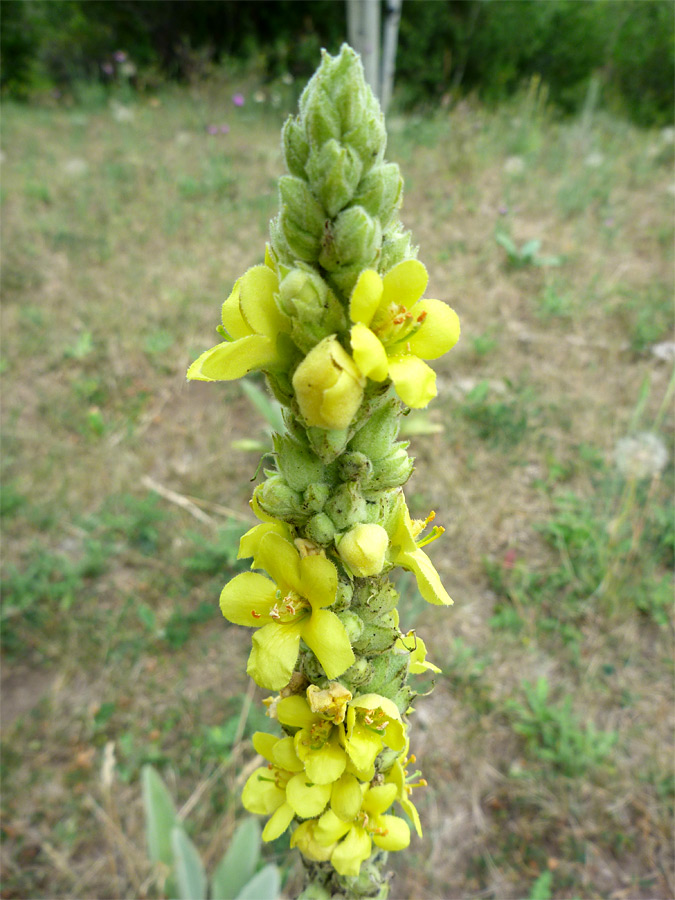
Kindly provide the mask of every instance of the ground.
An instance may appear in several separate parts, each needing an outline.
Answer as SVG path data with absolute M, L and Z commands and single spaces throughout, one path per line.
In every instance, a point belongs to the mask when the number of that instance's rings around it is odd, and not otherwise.
M 424 118 L 391 113 L 388 159 L 401 165 L 407 187 L 402 216 L 430 273 L 429 293 L 454 305 L 463 323 L 460 345 L 436 365 L 440 395 L 428 410 L 405 421 L 417 469 L 406 489 L 414 515 L 435 511 L 446 535 L 428 549 L 456 603 L 449 610 L 426 606 L 403 579 L 402 625 L 418 629 L 442 674 L 415 703 L 411 745 L 428 786 L 414 792 L 426 831 L 408 852 L 392 856 L 393 898 L 664 898 L 673 897 L 672 640 L 672 457 L 673 131 L 640 131 L 588 109 L 583 119 L 555 122 L 536 86 L 511 105 L 492 112 L 467 101 Z M 244 670 L 251 635 L 224 622 L 217 609 L 219 589 L 236 568 L 237 537 L 252 519 L 247 503 L 270 428 L 238 385 L 185 384 L 187 364 L 215 341 L 220 305 L 244 268 L 261 260 L 282 164 L 278 135 L 295 86 L 266 88 L 222 76 L 198 86 L 110 98 L 98 92 L 31 108 L 5 104 L 2 143 L 3 615 L 2 898 L 159 896 L 145 852 L 139 774 L 145 761 L 156 765 L 187 813 L 187 827 L 211 871 L 243 813 L 237 794 L 254 757 L 248 736 L 266 726 L 256 690 L 241 742 L 236 739 L 248 688 Z M 300 869 L 281 838 L 272 848 L 291 898 L 300 884 Z

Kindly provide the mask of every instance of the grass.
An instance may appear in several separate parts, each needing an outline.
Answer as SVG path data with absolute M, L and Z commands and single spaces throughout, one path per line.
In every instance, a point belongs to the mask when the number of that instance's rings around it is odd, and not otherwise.
M 403 215 L 430 273 L 430 291 L 458 308 L 463 341 L 438 364 L 439 401 L 410 428 L 417 468 L 408 490 L 415 516 L 435 508 L 447 535 L 428 549 L 456 603 L 444 613 L 422 604 L 403 578 L 402 625 L 418 629 L 442 674 L 417 707 L 411 743 L 429 787 L 417 793 L 426 835 L 396 860 L 393 896 L 424 898 L 665 898 L 673 895 L 672 651 L 673 479 L 670 367 L 650 349 L 672 336 L 672 148 L 665 136 L 603 117 L 559 123 L 533 95 L 494 112 L 467 105 L 425 120 L 391 115 L 388 158 L 400 162 L 407 184 Z M 146 762 L 159 768 L 179 806 L 189 806 L 190 833 L 211 872 L 242 815 L 237 796 L 253 757 L 247 735 L 270 724 L 244 678 L 250 635 L 224 622 L 217 611 L 218 591 L 236 569 L 237 536 L 252 522 L 247 503 L 259 457 L 248 448 L 267 446 L 275 409 L 238 385 L 184 385 L 186 365 L 215 339 L 220 305 L 238 274 L 261 258 L 281 167 L 278 133 L 285 108 L 253 103 L 250 83 L 242 110 L 228 105 L 235 85 L 216 81 L 125 100 L 124 116 L 98 92 L 82 93 L 79 105 L 31 108 L 5 103 L 3 127 L 2 372 L 3 690 L 3 897 L 158 896 L 144 848 L 140 774 Z M 620 473 L 614 459 L 620 439 L 654 432 L 671 454 L 663 469 L 641 478 Z M 264 852 L 280 864 L 288 897 L 301 878 L 280 840 Z M 508 234 L 513 260 L 494 239 Z M 229 133 L 208 134 L 211 123 L 230 125 Z

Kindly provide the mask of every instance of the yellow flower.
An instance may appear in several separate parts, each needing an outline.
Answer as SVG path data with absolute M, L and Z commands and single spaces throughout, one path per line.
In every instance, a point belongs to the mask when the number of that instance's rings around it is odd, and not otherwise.
M 333 718 L 324 716 L 313 711 L 308 700 L 296 694 L 278 700 L 276 707 L 276 716 L 279 721 L 290 729 L 298 729 L 293 736 L 295 752 L 302 763 L 310 781 L 317 784 L 326 784 L 334 782 L 342 776 L 347 764 L 347 755 L 340 742 L 341 730 Z
M 428 556 L 421 548 L 441 535 L 445 529 L 435 526 L 427 537 L 419 540 L 418 536 L 435 516 L 433 512 L 426 520 L 412 520 L 402 495 L 400 496 L 390 529 L 390 562 L 414 573 L 418 588 L 423 598 L 434 605 L 452 605 L 452 601 L 442 584 L 439 575 Z
M 386 550 L 389 544 L 389 538 L 384 528 L 378 524 L 362 523 L 354 526 L 340 538 L 336 542 L 339 555 L 356 577 L 367 577 L 379 574 L 384 567 Z
M 414 630 L 410 630 L 403 636 L 397 639 L 394 646 L 396 651 L 401 652 L 409 653 L 409 672 L 412 674 L 421 674 L 426 671 L 430 671 L 436 673 L 441 673 L 441 669 L 426 659 L 426 646 L 422 638 L 418 636 Z
M 362 271 L 350 298 L 351 342 L 354 361 L 364 376 L 376 381 L 391 379 L 400 398 L 410 407 L 424 408 L 436 394 L 436 376 L 432 369 L 421 360 L 438 358 L 454 346 L 460 335 L 459 320 L 455 312 L 442 301 L 422 298 L 428 279 L 425 267 L 418 260 L 410 259 L 397 264 L 382 277 L 373 269 Z
M 397 785 L 390 783 L 372 787 L 366 784 L 360 786 L 362 798 L 360 808 L 350 821 L 343 820 L 332 809 L 328 809 L 319 819 L 302 823 L 291 836 L 291 847 L 297 846 L 307 858 L 323 861 L 329 860 L 339 874 L 354 877 L 359 875 L 361 864 L 371 855 L 373 842 L 379 848 L 389 851 L 402 850 L 410 844 L 410 832 L 407 823 L 397 816 L 384 814 L 397 797 Z
M 355 769 L 366 774 L 366 778 L 372 778 L 375 759 L 382 750 L 384 745 L 394 750 L 402 750 L 405 745 L 404 725 L 397 707 L 392 701 L 377 694 L 366 694 L 353 699 L 348 705 L 346 721 L 346 731 L 345 748 Z
M 292 380 L 301 414 L 308 425 L 330 430 L 339 430 L 348 428 L 361 403 L 365 381 L 354 362 L 338 341 L 336 335 L 330 335 L 318 343 L 307 355 L 297 368 Z
M 251 813 L 270 816 L 262 835 L 264 841 L 274 840 L 282 834 L 296 815 L 305 818 L 316 817 L 323 812 L 331 796 L 332 786 L 309 783 L 302 764 L 295 753 L 292 738 L 278 738 L 270 734 L 259 732 L 253 735 L 253 743 L 257 752 L 269 761 L 269 765 L 255 770 L 245 784 L 242 795 L 243 806 Z
M 273 581 L 258 573 L 248 572 L 235 576 L 223 589 L 220 600 L 221 611 L 232 623 L 258 628 L 253 637 L 253 645 L 246 672 L 262 687 L 277 690 L 285 686 L 291 677 L 297 658 L 301 638 L 310 647 L 329 678 L 336 678 L 354 663 L 354 656 L 346 631 L 336 614 L 325 608 L 334 602 L 337 588 L 337 570 L 329 560 L 319 554 L 301 557 L 295 546 L 274 531 L 264 534 L 257 548 L 254 562 L 269 573 Z
M 404 751 L 396 760 L 390 771 L 386 774 L 386 783 L 396 785 L 397 792 L 396 798 L 414 825 L 417 835 L 422 838 L 422 830 L 419 815 L 416 808 L 410 798 L 414 788 L 427 786 L 426 779 L 420 778 L 416 783 L 409 783 L 411 778 L 417 778 L 421 774 L 418 770 L 409 776 L 407 766 L 415 763 L 416 757 L 412 754 L 406 758 L 408 751 L 408 742 L 406 742 Z
M 232 292 L 222 306 L 222 323 L 229 336 L 227 340 L 204 352 L 188 369 L 187 378 L 191 380 L 212 381 L 237 379 L 256 369 L 275 369 L 287 363 L 287 356 L 279 340 L 279 336 L 291 330 L 288 319 L 279 309 L 274 298 L 279 289 L 277 273 L 268 264 L 252 267 L 236 281 Z

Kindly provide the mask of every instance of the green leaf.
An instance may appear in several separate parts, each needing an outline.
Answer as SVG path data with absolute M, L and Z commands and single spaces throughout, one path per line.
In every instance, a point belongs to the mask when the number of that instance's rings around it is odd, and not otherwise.
M 281 411 L 281 407 L 279 403 L 271 398 L 253 382 L 245 380 L 241 380 L 241 385 L 247 397 L 252 404 L 274 430 L 282 434 L 286 431 Z
M 206 900 L 207 894 L 207 881 L 202 861 L 196 848 L 181 826 L 175 826 L 171 833 L 171 841 L 175 866 L 176 879 L 178 888 L 178 900 Z
M 275 864 L 269 864 L 258 872 L 245 886 L 236 897 L 236 900 L 277 900 L 281 886 L 279 870 Z
M 529 900 L 550 900 L 551 896 L 552 876 L 550 869 L 542 873 L 533 884 L 529 896 Z
M 241 823 L 234 833 L 229 847 L 215 871 L 212 881 L 212 900 L 230 900 L 235 897 L 253 875 L 260 856 L 261 836 L 260 825 L 256 819 L 248 818 Z
M 171 845 L 171 832 L 176 822 L 176 810 L 171 795 L 157 771 L 151 765 L 144 765 L 142 772 L 142 790 L 146 821 L 146 832 L 149 856 L 152 863 L 161 862 L 168 866 L 173 864 L 173 855 Z

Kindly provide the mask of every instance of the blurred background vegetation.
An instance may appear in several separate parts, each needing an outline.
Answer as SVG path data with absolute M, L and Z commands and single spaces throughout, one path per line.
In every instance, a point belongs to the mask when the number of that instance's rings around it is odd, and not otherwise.
M 430 107 L 472 92 L 491 104 L 506 99 L 537 74 L 548 88 L 552 103 L 565 115 L 579 111 L 589 96 L 597 93 L 603 106 L 642 125 L 666 124 L 672 117 L 675 78 L 673 4 L 668 0 L 546 0 L 406 0 L 403 6 L 397 62 L 398 99 L 406 107 Z M 193 81 L 226 59 L 252 63 L 271 80 L 287 72 L 304 82 L 313 72 L 320 46 L 334 52 L 345 37 L 345 4 L 340 0 L 218 0 L 165 0 L 161 3 L 139 0 L 93 3 L 82 0 L 3 0 L 1 91 L 15 98 L 76 96 L 82 80 L 114 84 L 122 65 L 137 90 L 155 89 L 165 80 Z

